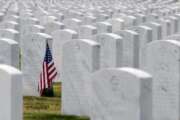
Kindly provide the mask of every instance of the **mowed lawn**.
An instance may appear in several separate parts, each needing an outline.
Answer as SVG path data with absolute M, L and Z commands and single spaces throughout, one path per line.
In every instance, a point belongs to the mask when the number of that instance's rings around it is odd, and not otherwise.
M 90 120 L 86 117 L 81 116 L 75 116 L 71 115 L 71 116 L 66 115 L 62 115 L 60 111 L 61 107 L 61 88 L 61 84 L 59 83 L 55 83 L 53 87 L 54 89 L 55 97 L 39 97 L 25 96 L 24 99 L 24 120 Z

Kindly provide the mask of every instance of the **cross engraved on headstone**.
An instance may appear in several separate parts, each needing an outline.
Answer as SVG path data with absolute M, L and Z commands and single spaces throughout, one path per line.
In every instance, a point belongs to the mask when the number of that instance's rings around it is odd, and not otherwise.
M 119 80 L 115 77 L 117 76 L 112 76 L 111 80 L 110 78 L 110 83 L 112 86 L 112 91 L 116 92 L 119 88 L 118 89 L 119 85 Z
M 80 50 L 80 46 L 77 42 L 75 46 L 76 50 Z

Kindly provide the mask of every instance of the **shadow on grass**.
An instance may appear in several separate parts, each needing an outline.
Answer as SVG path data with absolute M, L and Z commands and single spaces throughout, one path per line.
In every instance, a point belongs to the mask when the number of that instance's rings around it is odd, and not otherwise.
M 25 113 L 24 115 L 24 119 L 27 120 L 90 120 L 86 117 L 82 117 L 69 115 L 62 115 L 54 113 L 44 113 L 40 112 L 42 113 Z
M 53 85 L 55 96 L 53 97 L 43 97 L 25 96 L 23 97 L 24 101 L 24 120 L 90 120 L 86 117 L 77 116 L 67 115 L 62 115 L 60 111 L 61 107 L 61 83 L 54 83 L 54 87 Z

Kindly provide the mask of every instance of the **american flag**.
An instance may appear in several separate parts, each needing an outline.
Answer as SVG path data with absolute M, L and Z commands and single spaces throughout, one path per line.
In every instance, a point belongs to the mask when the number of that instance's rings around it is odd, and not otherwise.
M 48 88 L 52 87 L 52 82 L 55 78 L 57 75 L 56 67 L 55 67 L 52 56 L 51 51 L 47 42 L 46 46 L 46 50 L 44 59 L 42 67 L 42 72 L 40 74 L 40 78 L 38 86 L 38 90 L 41 96 L 43 92 L 46 88 Z

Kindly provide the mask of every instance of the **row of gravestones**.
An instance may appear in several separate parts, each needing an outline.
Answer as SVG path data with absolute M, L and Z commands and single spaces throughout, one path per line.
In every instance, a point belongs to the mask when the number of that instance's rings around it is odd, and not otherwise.
M 1 44 L 3 45 L 1 46 L 6 46 L 7 42 L 9 46 L 9 44 L 12 44 L 16 47 L 12 47 L 12 45 L 8 48 L 12 48 L 10 52 L 7 52 L 5 49 L 4 51 L 8 53 L 12 53 L 8 56 L 12 57 L 12 59 L 8 59 L 13 63 L 5 63 L 7 64 L 11 64 L 13 66 L 17 67 L 17 65 L 18 63 L 13 62 L 17 60 L 18 60 L 18 56 L 19 52 L 17 52 L 18 50 L 17 43 L 14 42 L 14 41 L 7 39 L 10 35 L 8 34 L 13 34 L 12 36 L 16 36 L 17 35 L 13 35 L 18 33 L 13 31 L 16 31 L 14 30 L 8 30 L 7 35 L 3 35 L 1 36 L 6 38 L 4 38 L 3 37 L 2 43 L 4 42 L 6 44 Z M 43 40 L 47 41 L 48 39 L 48 41 L 52 39 L 51 37 L 45 34 L 39 33 L 31 37 L 35 39 L 31 39 L 37 42 L 41 42 L 39 43 L 39 47 L 38 44 L 38 43 L 29 44 L 29 46 L 26 46 L 32 48 L 35 46 L 33 44 L 37 45 L 39 48 L 40 46 L 43 50 L 44 48 L 42 44 L 42 41 L 36 41 L 39 40 Z M 7 22 L 8 24 L 9 25 L 4 25 L 4 28 L 12 27 L 17 30 L 20 28 L 16 27 L 19 25 L 14 22 L 18 22 L 18 16 L 14 15 L 10 17 L 12 19 L 16 21 L 14 21 L 10 21 L 10 22 L 5 21 L 5 23 Z M 40 33 L 41 31 L 42 30 L 44 29 L 42 27 L 38 25 L 33 25 L 36 27 L 32 29 L 38 30 L 40 29 Z M 15 83 L 12 83 L 14 88 L 13 89 L 14 92 L 18 91 L 21 87 L 20 86 L 18 90 L 17 88 L 18 86 L 14 87 Z M 17 92 L 16 97 L 18 96 L 19 98 L 19 101 L 18 103 L 22 103 L 20 101 L 21 98 L 20 93 L 22 92 Z M 5 119 L 7 118 L 2 115 L 7 115 L 7 114 L 3 114 L 5 113 L 7 112 L 6 111 L 1 113 L 3 113 L 1 116 L 2 116 L 3 119 Z M 18 37 L 13 37 L 13 39 L 17 42 L 19 42 L 17 38 Z M 32 51 L 27 51 L 30 53 L 26 55 L 30 55 L 32 54 Z M 43 52 L 39 52 L 41 57 L 42 56 L 44 56 L 40 54 L 44 52 L 44 50 L 41 51 Z M 10 73 L 16 70 L 12 70 L 9 68 L 7 69 L 11 71 Z M 21 104 L 17 104 L 17 106 L 14 107 L 14 109 L 17 108 L 18 105 L 21 105 Z M 39 70 L 35 69 L 36 71 L 36 75 L 39 71 Z M 20 82 L 18 82 L 15 84 L 21 85 Z M 19 117 L 18 115 L 13 113 L 15 115 L 18 117 Z M 4 97 L 5 100 L 8 100 L 6 99 L 8 98 Z M 72 34 L 72 31 L 68 30 L 66 31 L 70 31 Z M 30 38 L 26 36 L 26 37 L 23 38 Z M 13 108 L 12 109 L 10 105 L 9 109 L 10 107 L 13 111 Z M 38 65 L 40 63 L 38 60 Z M 37 52 L 36 50 L 34 51 L 33 52 Z M 13 57 L 15 54 L 15 58 Z M 33 62 L 32 65 L 34 65 L 35 66 Z M 17 98 L 16 100 L 13 101 L 15 101 L 18 100 Z M 15 102 L 12 104 L 14 105 Z M 33 30 L 31 31 L 35 32 Z M 13 79 L 15 78 L 13 77 L 12 77 Z M 5 103 L 3 102 L 2 102 L 3 104 Z M 36 21 L 35 18 L 34 20 Z M 30 40 L 29 42 L 31 42 Z M 34 56 L 33 58 L 35 58 Z M 4 59 L 3 57 L 2 59 Z M 39 60 L 41 59 L 37 59 Z M 6 62 L 5 60 L 4 62 Z M 85 62 L 84 64 L 86 64 Z M 28 39 L 27 40 L 28 42 Z M 14 45 L 15 44 L 17 45 Z M 7 47 L 6 48 L 7 50 Z M 33 66 L 32 67 L 33 69 Z M 14 90 L 15 89 L 17 90 Z
M 88 25 L 82 25 L 83 21 L 76 18 L 75 18 L 64 20 L 64 24 L 60 22 L 57 22 L 55 16 L 43 15 L 40 14 L 44 14 L 40 12 L 34 13 L 34 16 L 38 18 L 33 18 L 33 12 L 30 10 L 28 10 L 23 13 L 22 14 L 26 16 L 23 24 L 26 24 L 21 32 L 22 36 L 21 35 L 22 40 L 21 41 L 23 41 L 25 38 L 30 38 L 23 42 L 26 44 L 22 44 L 22 51 L 23 55 L 22 56 L 23 61 L 22 63 L 23 65 L 22 69 L 25 76 L 24 75 L 24 80 L 26 85 L 24 85 L 24 89 L 28 89 L 32 92 L 33 89 L 34 91 L 33 93 L 29 93 L 25 92 L 26 95 L 33 95 L 38 94 L 37 89 L 37 81 L 39 76 L 39 72 L 41 68 L 40 64 L 43 56 L 44 46 L 41 41 L 39 43 L 37 39 L 33 39 L 39 37 L 33 37 L 37 35 L 29 35 L 29 33 L 41 32 L 45 32 L 53 36 L 53 51 L 55 58 L 55 62 L 57 63 L 57 67 L 60 72 L 60 65 L 62 53 L 61 52 L 62 50 L 60 49 L 65 40 L 74 39 L 78 37 L 77 33 L 80 33 L 79 34 L 79 38 L 87 38 L 92 39 L 90 38 L 98 33 L 109 32 L 114 32 L 117 30 L 122 29 L 126 25 L 134 25 L 135 21 L 134 22 L 134 17 L 130 15 L 126 17 L 125 14 L 123 19 L 119 18 L 117 18 L 103 22 L 94 23 L 97 27 L 96 29 L 94 26 Z M 143 22 L 144 16 L 140 15 L 138 20 L 137 23 Z M 52 39 L 46 35 L 42 35 L 44 39 Z M 72 29 L 72 30 L 66 29 L 62 31 L 59 30 L 64 28 L 65 25 L 68 28 Z M 154 30 L 153 30 L 155 34 L 159 33 Z M 130 37 L 129 36 L 129 30 L 126 36 Z M 29 55 L 36 56 L 36 57 L 29 57 Z M 79 31 L 80 32 L 76 32 L 72 31 L 73 30 Z M 128 21 L 125 25 L 124 21 Z M 40 26 L 39 24 L 43 25 L 45 27 Z M 31 85 L 31 88 L 26 87 Z M 84 22 L 84 24 L 89 24 L 86 22 Z M 43 11 L 45 15 L 46 12 Z M 152 26 L 154 27 L 154 23 Z M 147 28 L 143 28 L 141 29 L 145 29 Z M 156 39 L 156 37 L 152 39 Z M 127 61 L 125 60 L 125 62 L 129 62 Z M 25 22 L 28 22 L 28 24 L 26 23 Z M 125 34 L 124 31 L 123 34 Z M 131 31 L 130 34 L 132 33 L 133 34 Z M 120 35 L 122 35 L 121 32 Z M 156 23 L 155 26 L 156 28 Z M 26 81 L 28 80 L 29 82 Z
M 25 20 L 20 24 L 23 24 L 23 27 L 21 27 L 21 38 L 20 42 L 22 50 L 22 70 L 24 74 L 24 95 L 38 95 L 37 88 L 37 81 L 39 78 L 39 73 L 41 68 L 41 64 L 43 56 L 45 42 L 48 41 L 51 45 L 53 42 L 53 51 L 58 70 L 60 71 L 61 67 L 62 46 L 65 41 L 72 39 L 82 38 L 91 39 L 104 39 L 102 38 L 98 38 L 98 33 L 110 32 L 116 33 L 125 38 L 130 39 L 134 39 L 131 41 L 136 41 L 138 37 L 135 32 L 129 31 L 116 31 L 121 29 L 125 29 L 125 26 L 129 27 L 131 26 L 138 25 L 145 22 L 145 17 L 147 16 L 142 15 L 137 15 L 138 19 L 130 15 L 123 14 L 118 18 L 110 19 L 104 22 L 98 22 L 94 21 L 93 25 L 82 25 L 82 20 L 75 18 L 64 20 L 64 24 L 57 21 L 56 17 L 48 15 L 50 14 L 44 11 L 39 13 L 39 11 L 35 13 L 28 9 L 21 14 Z M 148 41 L 144 41 L 142 36 L 142 45 L 152 40 L 161 39 L 159 33 L 161 29 L 160 25 L 156 23 L 145 23 L 149 26 L 153 28 L 152 35 L 151 35 L 151 28 L 144 26 L 137 27 L 131 29 L 140 32 L 144 32 L 144 34 L 148 34 L 147 40 Z M 138 61 L 139 57 L 132 57 L 135 53 L 134 48 L 130 47 L 132 51 L 127 51 L 127 57 L 123 60 L 125 64 L 131 64 L 128 66 L 138 67 Z M 177 22 L 177 18 L 171 17 L 172 20 L 164 23 L 164 20 L 157 21 L 158 23 L 165 24 L 163 28 L 172 23 L 174 25 L 171 25 L 172 29 Z M 52 34 L 52 38 L 45 34 L 39 34 L 33 35 L 38 32 Z M 116 59 L 116 55 L 112 54 L 114 57 L 114 61 L 119 61 L 118 65 L 121 62 L 118 57 Z M 156 22 L 154 18 L 150 18 L 146 17 L 147 20 L 153 20 Z M 176 13 L 178 9 L 175 9 L 175 11 L 170 12 L 171 14 Z M 171 34 L 164 31 L 162 32 L 165 34 Z M 114 34 L 109 37 L 114 39 Z M 62 29 L 66 28 L 64 27 L 72 29 L 72 30 L 67 29 L 63 30 Z M 121 56 L 122 53 L 116 53 Z M 123 46 L 129 47 L 127 44 Z M 88 24 L 86 21 L 84 24 Z M 121 39 L 118 36 L 117 39 Z M 79 34 L 79 38 L 78 36 L 77 32 Z M 38 17 L 34 18 L 33 16 Z M 174 19 L 174 23 L 172 22 Z M 39 25 L 45 26 L 43 27 Z M 131 43 L 134 45 L 135 43 Z M 149 15 L 152 17 L 154 16 Z M 101 63 L 104 64 L 106 63 Z M 103 65 L 106 66 L 108 65 Z
M 117 51 L 113 51 L 113 47 L 117 47 L 121 48 L 121 39 L 117 39 L 115 46 L 111 46 L 111 50 L 109 49 L 103 49 L 100 44 L 92 40 L 80 39 L 71 41 L 67 42 L 63 45 L 62 70 L 61 76 L 62 80 L 62 110 L 64 114 L 87 115 L 93 120 L 126 119 L 140 119 L 157 120 L 161 119 L 178 120 L 179 118 L 179 111 L 178 107 L 180 103 L 179 94 L 179 63 L 180 43 L 176 40 L 157 40 L 149 43 L 145 46 L 144 53 L 145 53 L 144 60 L 144 64 L 140 67 L 143 71 L 133 68 L 113 66 L 114 62 L 112 62 L 113 57 L 108 56 L 110 51 L 113 55 L 117 55 Z M 104 45 L 109 43 L 110 39 L 107 42 L 105 37 L 102 41 L 104 41 Z M 102 68 L 103 64 L 111 66 L 104 66 L 107 68 Z M 108 54 L 102 54 L 102 52 L 106 53 Z
M 124 51 L 128 54 L 132 55 L 132 59 L 136 59 L 138 53 L 137 49 L 138 45 L 138 33 L 128 30 L 118 32 L 123 37 L 110 33 L 106 33 L 101 35 L 93 36 L 94 40 L 79 40 L 69 41 L 63 45 L 62 61 L 63 99 L 63 112 L 68 114 L 85 115 L 90 115 L 92 119 L 117 119 L 121 118 L 130 119 L 150 119 L 153 117 L 156 119 L 178 119 L 178 110 L 177 106 L 179 105 L 178 90 L 178 85 L 179 49 L 179 42 L 171 40 L 167 41 L 158 41 L 150 43 L 143 51 L 146 55 L 142 69 L 148 71 L 151 75 L 139 70 L 131 68 L 117 68 L 105 69 L 103 68 L 120 67 L 123 62 L 128 62 L 130 56 L 126 56 L 128 60 L 122 60 L 122 56 Z M 44 29 L 38 22 L 37 18 L 31 18 L 27 20 L 19 19 L 19 14 L 16 10 L 17 5 L 9 3 L 11 7 L 5 8 L 7 10 L 2 10 L 2 21 L 0 24 L 2 29 L 0 42 L 2 50 L 1 51 L 1 63 L 8 64 L 17 68 L 14 68 L 6 65 L 0 65 L 1 84 L 1 88 L 0 92 L 2 96 L 0 104 L 4 109 L 0 111 L 0 119 L 11 120 L 22 120 L 22 74 L 16 69 L 19 68 L 19 58 L 20 54 L 18 45 L 22 46 L 22 57 L 23 61 L 22 66 L 24 80 L 37 80 L 41 66 L 44 50 L 45 52 L 45 44 L 47 41 L 52 45 L 52 37 L 43 33 Z M 67 40 L 77 38 L 77 33 L 72 30 L 66 29 L 57 35 L 64 36 L 64 40 Z M 96 29 L 92 26 L 82 26 L 86 34 L 80 36 L 88 37 L 89 31 Z M 128 50 L 122 47 L 127 44 L 131 46 L 131 51 L 135 51 L 135 55 Z M 39 20 L 43 24 L 54 19 L 52 15 L 51 17 L 44 17 L 48 20 L 43 21 Z M 127 36 L 130 43 L 123 43 L 123 39 Z M 136 60 L 131 63 L 133 67 L 138 66 Z M 45 30 L 50 34 L 51 30 L 47 27 Z M 152 30 L 147 27 L 142 26 L 143 29 Z M 172 37 L 178 40 L 178 35 L 169 37 Z M 157 22 L 154 27 L 153 31 L 156 31 Z M 61 29 L 63 25 L 59 23 L 60 29 Z M 96 73 L 92 73 L 100 69 L 102 68 L 102 69 Z M 154 57 L 155 52 L 159 57 Z M 29 62 L 27 67 L 25 62 Z M 38 81 L 33 81 L 32 85 Z M 166 109 L 161 107 L 166 105 Z M 11 12 L 6 13 L 9 9 Z M 147 38 L 148 34 L 144 33 L 145 34 Z M 25 26 L 31 24 L 29 27 Z M 66 36 L 70 34 L 71 36 Z
M 1 47 L 0 54 L 0 97 L 1 95 L 0 105 L 3 109 L 0 110 L 0 119 L 3 120 L 22 120 L 23 114 L 23 97 L 22 91 L 23 93 L 22 84 L 22 74 L 19 69 L 19 58 L 20 54 L 19 41 L 19 31 L 20 25 L 19 16 L 16 8 L 14 3 L 13 5 L 11 1 L 0 1 L 1 6 L 0 13 L 0 49 Z
M 98 69 L 97 65 L 101 54 L 99 49 L 98 44 L 88 40 L 80 40 L 78 41 L 74 41 L 71 43 L 65 43 L 70 45 L 64 46 L 65 55 L 63 59 L 66 62 L 61 66 L 63 67 L 62 80 L 64 80 L 63 85 L 63 89 L 65 97 L 63 101 L 63 108 L 64 113 L 71 114 L 86 115 L 90 115 L 94 119 L 117 119 L 122 118 L 129 119 L 126 117 L 130 117 L 129 113 L 133 114 L 132 118 L 152 119 L 151 113 L 152 101 L 151 102 L 152 92 L 151 94 L 152 88 L 152 80 L 151 76 L 147 74 L 131 68 L 122 68 L 118 70 L 113 70 L 119 73 L 112 72 L 115 73 L 111 76 L 111 70 L 102 70 L 102 74 L 95 75 L 92 79 L 96 79 L 91 81 L 91 77 L 88 72 L 93 72 Z M 171 119 L 178 119 L 178 114 L 175 113 L 178 111 L 168 112 L 173 110 L 171 108 L 179 105 L 177 104 L 171 106 L 171 102 L 175 103 L 178 101 L 171 101 L 171 97 L 175 96 L 164 95 L 162 92 L 162 99 L 154 95 L 153 100 L 160 101 L 156 103 L 153 102 L 157 107 L 160 106 L 153 111 L 162 112 L 163 116 L 154 115 L 153 113 L 153 117 L 157 119 L 170 119 L 170 114 L 175 115 Z M 119 81 L 117 76 L 122 77 L 127 79 L 129 74 L 132 74 L 129 76 L 136 76 L 130 79 L 140 78 L 146 80 L 147 82 L 143 84 L 137 85 L 138 90 L 131 89 L 126 90 L 128 83 L 121 81 L 124 83 L 121 87 L 117 85 Z M 141 87 L 145 93 L 141 93 L 129 97 L 127 91 L 132 91 L 128 93 L 130 94 L 134 91 L 138 91 Z M 169 69 L 167 66 L 163 64 L 159 66 L 155 65 L 152 66 L 158 67 L 156 69 L 164 70 Z M 163 85 L 159 87 L 153 89 L 161 89 L 166 92 L 168 87 L 168 89 L 175 86 L 170 86 L 164 87 Z M 160 41 L 162 42 L 174 45 L 178 45 L 178 43 L 174 41 Z M 133 97 L 137 104 L 132 104 L 132 106 L 127 105 L 132 103 L 127 102 L 128 100 L 132 100 Z M 166 99 L 164 104 L 160 104 L 160 102 L 164 97 L 170 98 L 167 100 Z M 164 109 L 160 107 L 167 104 L 167 110 L 162 110 Z M 127 104 L 121 109 L 124 104 L 124 102 L 119 102 L 122 98 L 123 100 Z M 104 86 L 103 79 L 105 81 L 106 86 L 110 84 L 109 88 Z M 152 58 L 153 54 L 158 52 L 154 51 L 148 59 Z M 132 108 L 130 107 L 134 108 L 131 112 L 127 110 Z M 157 22 L 154 26 L 155 31 L 156 30 Z M 120 98 L 115 98 L 119 95 L 123 96 Z M 144 29 L 151 30 L 147 27 L 143 27 Z M 167 60 L 168 56 L 165 56 L 164 60 Z M 140 112 L 135 114 L 138 110 L 144 112 Z M 103 82 L 93 82 L 92 81 L 98 81 L 98 80 Z M 157 60 L 161 60 L 163 58 L 157 58 Z M 118 89 L 126 85 L 123 89 Z M 166 50 L 165 52 L 160 54 L 168 53 Z M 106 110 L 105 111 L 106 107 L 111 107 Z M 112 35 L 119 39 L 118 36 Z M 81 92 L 83 88 L 85 92 Z M 139 97 L 139 101 L 137 101 L 137 97 Z M 134 107 L 139 104 L 136 109 Z M 108 54 L 108 51 L 103 52 Z M 164 48 L 168 48 L 167 47 L 163 45 Z M 161 83 L 154 83 L 155 85 Z M 161 78 L 160 80 L 157 82 L 161 82 Z M 94 86 L 96 88 L 90 88 Z M 110 94 L 107 94 L 109 90 Z M 123 93 L 117 93 L 121 91 Z M 160 92 L 155 94 L 161 94 Z M 73 33 L 72 31 L 67 31 Z M 157 31 L 153 33 L 158 33 Z M 166 69 L 162 67 L 167 67 Z M 122 72 L 127 74 L 122 74 Z M 129 101 L 133 103 L 134 101 Z M 129 31 L 127 32 L 134 33 Z M 98 65 L 101 66 L 101 63 Z M 132 85 L 133 85 L 138 82 L 136 82 Z M 113 54 L 116 55 L 116 53 Z M 103 84 L 103 86 L 100 85 Z M 101 93 L 98 92 L 101 91 Z
M 61 78 L 63 83 L 62 90 L 63 91 L 62 98 L 62 110 L 64 114 L 87 115 L 93 120 L 130 119 L 137 119 L 158 120 L 162 119 L 177 120 L 179 119 L 179 109 L 178 107 L 180 103 L 179 98 L 179 54 L 180 43 L 178 42 L 179 36 L 174 34 L 179 32 L 179 18 L 170 17 L 171 20 L 159 20 L 126 30 L 122 31 L 115 31 L 118 35 L 110 33 L 101 34 L 93 37 L 95 29 L 91 26 L 84 26 L 83 32 L 86 32 L 82 37 L 93 38 L 93 40 L 81 39 L 69 41 L 62 45 L 63 46 L 61 63 L 62 71 Z M 121 68 L 116 67 L 127 66 L 139 68 L 139 67 L 143 70 L 137 70 L 139 69 L 125 67 Z M 139 54 L 143 54 L 142 57 L 142 64 L 139 63 Z M 71 31 L 65 30 L 62 32 L 70 32 L 75 39 L 75 33 Z M 159 40 L 167 37 L 175 40 Z M 143 47 L 142 53 L 138 51 Z M 86 34 L 91 34 L 90 37 Z
M 137 3 L 139 2 L 133 1 L 112 1 L 114 0 L 110 1 L 105 0 L 103 1 L 90 1 L 88 4 L 88 0 L 82 1 L 71 1 L 67 0 L 65 1 L 61 0 L 63 1 L 59 1 L 52 7 L 55 8 L 56 8 L 60 10 L 66 10 L 70 8 L 72 10 L 78 10 L 79 12 L 79 13 L 88 11 L 97 12 L 102 12 L 104 11 L 109 12 L 117 10 L 122 10 L 120 11 L 126 10 L 130 11 L 131 10 L 136 11 L 151 10 L 151 8 L 154 9 L 156 8 L 159 9 L 169 6 L 170 7 L 169 5 L 173 3 L 168 3 L 164 4 L 163 1 L 159 2 L 159 4 L 157 1 L 153 1 L 158 3 L 153 3 L 154 2 L 150 0 L 148 1 L 144 1 Z M 43 4 L 45 5 L 41 4 L 41 7 L 48 9 L 50 5 L 48 3 L 48 6 L 47 7 L 47 3 Z M 170 1 L 164 1 L 167 2 L 172 2 Z M 142 3 L 143 2 L 145 3 Z
M 36 95 L 38 94 L 37 89 L 37 81 L 39 76 L 39 72 L 41 68 L 41 63 L 40 65 L 43 55 L 45 42 L 47 41 L 51 41 L 50 43 L 51 45 L 52 39 L 50 36 L 43 34 L 35 34 L 37 35 L 31 34 L 29 36 L 29 33 L 41 32 L 45 32 L 51 34 L 50 32 L 51 32 L 57 29 L 63 29 L 64 25 L 61 23 L 56 21 L 56 18 L 53 16 L 49 16 L 44 10 L 43 12 L 48 15 L 43 16 L 41 12 L 37 11 L 34 16 L 38 18 L 39 19 L 33 18 L 33 14 L 31 10 L 28 10 L 23 13 L 22 14 L 26 16 L 31 17 L 22 22 L 24 28 L 21 29 L 21 35 L 22 41 L 26 38 L 30 38 L 23 42 L 27 45 L 22 44 L 22 57 L 23 61 L 22 64 L 22 68 L 24 75 L 24 89 L 27 89 L 27 91 L 31 91 L 33 93 L 29 93 L 24 90 L 25 95 Z M 56 39 L 53 39 L 54 46 L 53 47 L 55 55 L 53 56 L 57 57 L 55 60 L 59 62 L 61 57 L 61 48 L 59 51 L 60 45 L 62 46 L 61 42 L 55 42 L 57 41 L 61 38 L 63 42 L 63 38 L 65 38 L 64 40 L 67 40 L 72 37 L 68 35 L 72 33 L 73 38 L 77 38 L 77 33 L 71 30 L 67 29 L 63 31 L 62 30 L 62 35 L 60 31 L 55 31 L 55 35 L 51 35 Z M 85 31 L 85 33 L 80 33 L 82 37 L 87 38 L 92 35 L 97 33 L 94 27 L 93 26 L 85 25 L 86 26 L 82 26 L 82 30 L 79 30 L 83 32 Z M 81 24 L 80 21 L 82 21 L 75 18 L 71 18 L 73 19 L 67 20 L 66 26 L 69 25 L 71 29 L 74 29 L 78 31 L 79 28 Z M 120 29 L 122 30 L 121 25 L 123 20 L 118 18 L 114 21 L 118 21 L 120 25 L 119 24 L 120 27 L 117 28 L 113 31 Z M 102 23 L 106 27 L 107 24 L 110 29 L 111 25 L 110 24 L 106 22 L 107 23 Z M 76 16 L 76 14 L 74 15 L 69 15 L 68 17 L 72 16 L 70 17 Z M 60 68 L 61 64 L 57 64 L 58 68 Z M 115 22 L 113 29 L 117 26 Z M 45 29 L 41 26 L 38 24 L 44 25 Z M 127 18 L 133 19 L 133 17 L 131 16 Z M 42 38 L 44 42 L 43 43 L 41 42 L 43 41 L 38 38 Z M 103 31 L 103 27 L 101 32 L 105 32 L 107 31 Z M 60 21 L 62 18 L 64 17 L 60 17 Z M 125 21 L 129 21 L 126 18 Z M 128 26 L 130 22 L 128 22 L 127 24 Z M 36 40 L 37 38 L 41 41 Z M 108 30 L 111 32 L 111 30 L 107 29 Z M 65 33 L 68 32 L 67 35 Z M 60 36 L 64 36 L 66 37 L 62 37 Z M 31 86 L 30 88 L 27 86 Z M 100 22 L 100 27 L 101 25 L 101 23 Z M 29 82 L 26 81 L 29 80 Z M 126 16 L 125 14 L 124 17 Z M 25 32 L 24 30 L 25 27 Z M 32 57 L 35 56 L 37 57 Z

